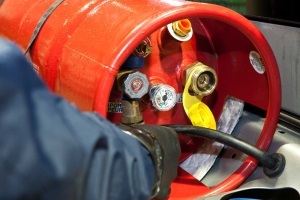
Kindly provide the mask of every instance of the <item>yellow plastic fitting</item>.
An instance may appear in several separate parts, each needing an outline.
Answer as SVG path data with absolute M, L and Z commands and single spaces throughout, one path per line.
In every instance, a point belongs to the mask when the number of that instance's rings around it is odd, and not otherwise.
M 211 111 L 207 105 L 202 102 L 198 102 L 190 107 L 188 111 L 188 116 L 193 125 L 196 126 L 207 128 L 216 129 L 216 122 L 214 117 Z
M 208 106 L 204 103 L 202 101 L 203 96 L 201 95 L 192 95 L 189 93 L 189 89 L 191 84 L 192 76 L 193 73 L 196 72 L 197 68 L 193 69 L 189 76 L 184 88 L 183 95 L 183 105 L 185 112 L 191 121 L 192 125 L 197 126 L 213 129 L 216 129 L 216 122 L 212 112 L 211 111 Z

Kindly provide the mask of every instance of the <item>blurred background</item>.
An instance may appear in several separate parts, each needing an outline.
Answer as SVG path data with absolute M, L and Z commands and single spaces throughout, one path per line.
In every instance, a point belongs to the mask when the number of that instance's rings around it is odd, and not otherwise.
M 252 17 L 272 18 L 273 19 L 287 21 L 296 22 L 300 22 L 300 14 L 299 10 L 300 2 L 299 0 L 192 0 L 190 1 L 200 2 L 211 3 L 221 5 L 227 7 L 247 16 Z

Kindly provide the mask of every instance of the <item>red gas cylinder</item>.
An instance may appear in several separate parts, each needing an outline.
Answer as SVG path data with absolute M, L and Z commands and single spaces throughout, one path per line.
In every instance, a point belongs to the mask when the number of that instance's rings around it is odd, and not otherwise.
M 17 1 L 5 0 L 0 10 L 0 35 L 18 43 L 22 49 L 26 49 L 36 30 L 37 36 L 28 53 L 37 71 L 52 91 L 64 97 L 84 111 L 96 111 L 113 122 L 120 122 L 122 111 L 117 109 L 122 99 L 120 89 L 116 80 L 121 69 L 142 43 L 147 47 L 151 47 L 151 52 L 148 56 L 144 55 L 137 55 L 143 58 L 134 61 L 141 61 L 138 67 L 130 70 L 146 75 L 150 87 L 157 84 L 170 87 L 169 91 L 174 93 L 177 97 L 175 104 L 167 110 L 157 108 L 151 100 L 151 96 L 147 94 L 140 99 L 140 112 L 145 123 L 156 124 L 191 124 L 184 111 L 180 97 L 184 90 L 184 74 L 187 67 L 196 62 L 200 62 L 214 69 L 218 78 L 218 83 L 213 93 L 202 99 L 211 110 L 216 120 L 218 119 L 227 97 L 231 96 L 266 111 L 266 120 L 260 137 L 255 145 L 264 150 L 268 148 L 276 128 L 280 110 L 281 96 L 280 78 L 276 61 L 271 49 L 264 37 L 252 23 L 238 13 L 223 7 L 215 5 L 176 0 L 175 1 L 147 0 L 131 1 L 125 0 L 111 1 L 98 0 L 92 1 L 86 0 L 78 1 L 66 0 L 62 1 L 24 0 Z M 186 173 L 180 170 L 177 180 L 173 183 L 171 198 L 178 199 L 190 198 L 218 193 L 233 189 L 240 185 L 256 167 L 257 163 L 254 159 L 248 157 L 237 171 L 221 183 L 212 188 L 208 188 Z M 180 41 L 170 35 L 168 31 L 168 25 L 179 20 L 179 29 L 184 32 L 191 28 L 193 32 L 188 40 Z M 187 137 L 182 137 L 181 141 L 184 158 L 201 145 L 201 140 Z M 129 85 L 133 91 L 138 90 L 143 82 L 135 79 Z M 47 18 L 44 23 L 40 22 L 43 17 Z M 108 105 L 114 108 L 109 110 Z M 155 87 L 155 92 L 160 88 Z M 38 24 L 42 25 L 39 30 Z

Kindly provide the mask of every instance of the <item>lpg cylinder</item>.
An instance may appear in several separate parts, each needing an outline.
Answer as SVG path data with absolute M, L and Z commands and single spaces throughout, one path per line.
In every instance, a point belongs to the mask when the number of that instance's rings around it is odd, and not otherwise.
M 226 100 L 230 95 L 267 112 L 262 134 L 255 145 L 265 151 L 269 146 L 276 128 L 280 107 L 281 96 L 280 79 L 277 64 L 271 48 L 259 30 L 243 16 L 229 9 L 216 5 L 176 0 L 171 1 L 165 0 L 83 0 L 79 1 L 69 0 L 5 0 L 0 9 L 0 35 L 17 43 L 31 60 L 34 68 L 50 89 L 55 93 L 62 96 L 84 111 L 95 111 L 115 123 L 121 122 L 123 94 L 122 88 L 129 88 L 127 99 L 133 102 L 131 106 L 139 105 L 143 123 L 156 124 L 191 124 L 189 117 L 185 112 L 182 99 L 187 81 L 186 75 L 192 72 L 190 66 L 201 65 L 209 66 L 211 74 L 217 74 L 217 84 L 213 91 L 199 100 L 207 105 L 217 121 Z M 248 157 L 239 169 L 224 181 L 212 188 L 207 187 L 182 170 L 172 188 L 171 199 L 192 198 L 232 190 L 241 184 L 257 166 L 257 161 Z M 186 137 L 181 138 L 182 152 L 182 160 L 202 145 L 202 139 Z M 168 29 L 169 25 L 179 21 L 174 30 L 182 30 L 172 35 Z M 126 81 L 118 84 L 118 78 L 125 74 L 132 73 Z M 204 74 L 198 86 L 212 77 L 208 74 Z M 136 91 L 140 92 L 141 88 L 150 92 L 142 92 L 143 96 L 135 95 Z M 180 36 L 182 31 L 185 36 Z

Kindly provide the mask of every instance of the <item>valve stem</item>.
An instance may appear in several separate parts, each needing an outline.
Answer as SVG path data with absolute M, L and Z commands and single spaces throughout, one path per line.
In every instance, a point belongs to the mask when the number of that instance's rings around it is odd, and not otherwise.
M 126 125 L 133 124 L 141 124 L 144 122 L 143 119 L 142 115 L 140 111 L 139 104 L 139 102 L 135 100 L 122 100 L 122 113 L 121 122 L 124 124 L 128 124 Z
M 122 113 L 121 122 L 124 124 L 138 124 L 143 123 L 143 119 L 139 106 L 139 102 L 138 100 L 148 93 L 149 83 L 148 79 L 146 75 L 138 71 L 123 71 L 125 72 L 120 72 L 117 77 L 117 80 L 123 92 L 124 96 L 124 97 L 122 101 Z

